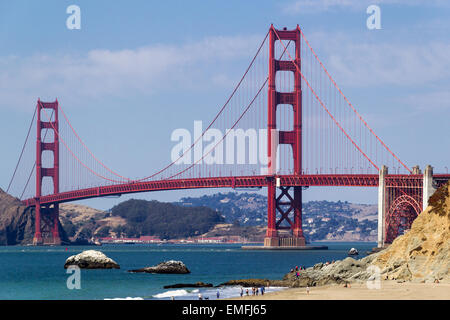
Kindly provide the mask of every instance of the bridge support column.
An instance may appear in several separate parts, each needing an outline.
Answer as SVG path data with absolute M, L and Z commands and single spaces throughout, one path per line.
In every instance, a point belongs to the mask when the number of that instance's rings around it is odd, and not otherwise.
M 36 245 L 45 244 L 61 244 L 59 233 L 59 206 L 57 202 L 52 205 L 41 205 L 40 198 L 42 195 L 42 184 L 44 177 L 51 177 L 53 184 L 53 193 L 59 193 L 59 138 L 58 101 L 52 102 L 43 102 L 38 99 L 37 106 L 37 128 L 36 151 L 36 188 L 35 227 L 35 235 L 32 243 Z M 42 155 L 44 151 L 51 151 L 53 155 L 53 167 L 46 167 L 42 162 Z M 42 129 L 50 131 L 53 131 L 53 142 L 48 142 L 42 141 Z M 41 120 L 42 113 L 47 117 L 46 121 Z
M 278 233 L 276 229 L 276 188 L 274 179 L 270 179 L 267 186 L 268 190 L 268 223 L 267 227 L 266 236 L 264 240 L 264 246 L 270 247 L 277 246 L 279 241 L 278 237 Z
M 41 227 L 41 208 L 39 200 L 39 198 L 36 198 L 35 215 L 35 232 L 33 240 L 33 245 L 40 245 L 44 242 L 42 240 Z
M 427 165 L 424 171 L 423 180 L 423 205 L 422 210 L 424 210 L 427 208 L 429 199 L 437 189 L 433 187 L 433 167 L 429 165 Z
M 386 188 L 385 177 L 388 173 L 388 169 L 384 164 L 379 172 L 378 200 L 378 239 L 377 243 L 380 248 L 384 246 L 385 242 L 385 237 L 386 231 L 385 227 L 386 211 Z
M 268 186 L 268 226 L 264 243 L 264 247 L 302 247 L 306 244 L 302 228 L 302 199 L 301 194 L 302 190 L 302 186 L 288 187 L 278 186 L 271 181 Z M 286 234 L 284 235 L 279 234 L 279 231 L 286 231 L 291 233 L 291 235 Z M 280 194 L 277 196 L 276 192 L 277 188 L 280 190 Z M 293 188 L 293 194 L 289 192 Z M 279 218 L 277 221 L 277 215 Z

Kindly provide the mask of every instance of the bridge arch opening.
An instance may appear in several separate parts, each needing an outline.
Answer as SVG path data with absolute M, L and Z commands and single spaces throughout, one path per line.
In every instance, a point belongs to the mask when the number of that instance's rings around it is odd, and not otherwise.
M 409 230 L 415 218 L 419 215 L 422 210 L 420 205 L 416 199 L 409 195 L 404 195 L 400 196 L 393 201 L 389 209 L 386 219 L 386 226 L 385 243 L 392 243 L 395 238 L 403 234 Z

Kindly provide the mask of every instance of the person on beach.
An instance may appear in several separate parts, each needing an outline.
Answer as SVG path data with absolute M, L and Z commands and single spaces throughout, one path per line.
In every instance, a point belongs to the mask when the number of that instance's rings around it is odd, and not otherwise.
M 241 287 L 240 292 L 240 296 L 243 297 L 243 292 L 244 294 L 243 287 Z
M 218 300 L 220 296 L 220 292 L 218 288 L 216 295 L 217 297 Z
M 246 295 L 249 296 L 249 291 L 247 287 L 246 291 Z
M 307 295 L 308 294 L 309 296 L 309 290 L 310 290 L 308 285 L 306 288 Z
M 198 299 L 201 300 L 203 300 L 202 294 L 200 292 L 198 295 Z

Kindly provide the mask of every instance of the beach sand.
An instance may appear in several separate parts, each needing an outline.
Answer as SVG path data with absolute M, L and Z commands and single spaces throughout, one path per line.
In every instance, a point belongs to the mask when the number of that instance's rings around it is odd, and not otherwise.
M 346 288 L 342 285 L 332 285 L 317 287 L 310 287 L 308 295 L 305 288 L 290 288 L 274 292 L 267 293 L 262 296 L 248 296 L 233 298 L 239 300 L 247 299 L 266 300 L 450 300 L 450 283 L 415 283 L 409 282 L 399 283 L 396 281 L 381 281 L 381 289 L 369 289 L 365 283 L 352 283 L 350 288 Z

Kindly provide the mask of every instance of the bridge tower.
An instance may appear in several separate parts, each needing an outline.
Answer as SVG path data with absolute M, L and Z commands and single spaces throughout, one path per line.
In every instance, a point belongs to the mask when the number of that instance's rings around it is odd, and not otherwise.
M 302 186 L 281 186 L 276 175 L 276 156 L 278 144 L 287 144 L 292 147 L 292 151 L 295 175 L 302 175 L 302 102 L 301 75 L 296 66 L 301 69 L 301 34 L 299 26 L 293 30 L 276 30 L 272 25 L 269 32 L 269 64 L 268 87 L 268 145 L 269 173 L 272 177 L 268 179 L 268 226 L 264 246 L 268 247 L 289 246 L 305 246 L 305 241 L 302 228 Z M 276 113 L 278 105 L 288 105 L 292 106 L 294 121 L 293 131 L 281 131 L 277 129 Z M 276 60 L 275 55 L 275 44 L 279 36 L 280 40 L 288 40 L 295 45 L 295 61 L 287 60 Z M 277 71 L 286 71 L 294 73 L 294 92 L 278 92 L 275 83 Z M 280 237 L 279 231 L 284 229 L 289 230 L 292 236 Z M 277 197 L 277 188 L 280 192 Z
M 61 244 L 59 233 L 59 207 L 58 203 L 47 205 L 40 205 L 40 198 L 42 195 L 42 182 L 45 177 L 51 177 L 53 184 L 53 193 L 59 193 L 59 156 L 58 113 L 58 101 L 52 102 L 43 102 L 39 99 L 37 103 L 37 129 L 36 152 L 36 194 L 35 198 L 36 202 L 35 211 L 35 233 L 33 241 L 34 245 L 45 244 Z M 53 155 L 53 167 L 43 167 L 42 158 L 44 151 L 51 151 Z M 42 133 L 48 130 L 53 132 L 53 142 L 43 142 Z M 49 117 L 49 121 L 41 121 L 42 111 Z M 51 121 L 50 113 L 53 113 L 53 121 Z

